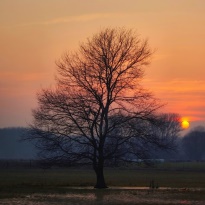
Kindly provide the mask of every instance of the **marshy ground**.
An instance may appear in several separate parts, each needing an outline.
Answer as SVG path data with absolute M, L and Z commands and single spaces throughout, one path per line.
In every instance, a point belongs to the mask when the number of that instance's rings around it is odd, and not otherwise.
M 45 170 L 34 168 L 4 168 L 0 170 L 0 204 L 18 205 L 38 205 L 57 204 L 61 205 L 78 204 L 103 204 L 107 205 L 116 204 L 142 204 L 198 204 L 200 205 L 205 204 L 205 163 L 195 163 L 167 163 L 159 164 L 153 167 L 133 166 L 129 167 L 107 168 L 105 170 L 105 176 L 109 189 L 99 190 L 92 188 L 95 182 L 95 176 L 93 170 L 86 168 L 74 168 L 52 169 Z M 150 182 L 154 181 L 155 188 L 150 188 Z
M 165 204 L 169 205 L 178 204 L 176 205 L 183 204 L 192 205 L 194 204 L 199 205 L 203 205 L 205 201 L 205 190 L 187 189 L 188 190 L 180 189 L 168 189 L 160 190 L 160 189 L 152 191 L 148 190 L 141 190 L 121 189 L 117 190 L 113 189 L 101 190 L 86 190 L 88 189 L 82 190 L 71 190 L 67 189 L 66 193 L 52 193 L 48 194 L 38 193 L 28 194 L 24 195 L 22 194 L 18 196 L 9 198 L 2 198 L 0 204 L 11 205 L 21 204 L 22 205 L 41 205 L 56 204 L 54 205 L 61 204 L 59 205 L 84 204 L 88 205 L 91 204 L 103 204 L 107 205 L 120 204 L 118 205 L 125 204 L 139 204 L 143 205 L 154 204 L 160 204 L 164 205 Z

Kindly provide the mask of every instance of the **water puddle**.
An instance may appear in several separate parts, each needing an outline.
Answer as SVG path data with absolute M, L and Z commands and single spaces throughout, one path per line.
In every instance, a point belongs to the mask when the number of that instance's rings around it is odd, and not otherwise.
M 200 198 L 199 194 L 205 194 L 205 189 L 197 188 L 189 188 L 191 189 L 183 188 L 179 188 L 161 187 L 158 189 L 151 189 L 148 187 L 110 187 L 107 189 L 99 190 L 92 187 L 67 187 L 66 193 L 62 194 L 55 193 L 49 194 L 45 194 L 39 193 L 19 197 L 19 198 L 2 199 L 0 204 L 5 205 L 51 205 L 73 205 L 77 204 L 80 205 L 99 204 L 108 205 L 117 204 L 121 205 L 126 204 L 132 205 L 136 204 L 145 205 L 151 204 L 168 205 L 193 205 L 191 204 L 200 205 L 204 205 L 205 197 Z M 193 198 L 189 197 L 192 193 Z
M 122 187 L 112 186 L 105 189 L 103 190 L 149 190 L 153 188 L 147 187 L 132 187 L 134 186 Z M 180 188 L 164 187 L 160 187 L 158 188 L 153 189 L 156 190 L 171 190 L 188 191 L 205 191 L 205 188 Z M 67 187 L 67 189 L 76 190 L 74 189 L 79 190 L 98 190 L 91 186 L 86 186 L 88 187 Z

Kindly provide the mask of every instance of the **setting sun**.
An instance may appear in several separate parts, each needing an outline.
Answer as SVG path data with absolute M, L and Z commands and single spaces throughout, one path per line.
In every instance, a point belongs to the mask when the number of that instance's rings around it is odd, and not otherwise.
M 183 120 L 181 123 L 181 127 L 184 129 L 185 129 L 189 128 L 190 124 L 187 120 Z

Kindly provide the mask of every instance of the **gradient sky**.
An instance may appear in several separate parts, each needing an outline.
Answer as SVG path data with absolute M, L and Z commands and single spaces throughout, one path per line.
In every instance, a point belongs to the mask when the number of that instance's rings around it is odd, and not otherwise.
M 42 88 L 50 86 L 54 83 L 54 78 L 56 66 L 54 61 L 58 60 L 65 51 L 76 49 L 79 43 L 85 41 L 87 37 L 91 36 L 102 28 L 124 26 L 124 27 L 136 29 L 142 38 L 148 38 L 150 47 L 156 50 L 150 65 L 146 69 L 144 81 L 144 85 L 152 91 L 162 102 L 168 104 L 164 107 L 164 111 L 178 113 L 182 116 L 188 118 L 191 122 L 192 126 L 198 124 L 205 125 L 205 13 L 205 0 L 17 0 L 0 0 L 0 127 L 19 126 L 26 126 L 31 120 L 31 109 L 37 107 L 36 94 Z

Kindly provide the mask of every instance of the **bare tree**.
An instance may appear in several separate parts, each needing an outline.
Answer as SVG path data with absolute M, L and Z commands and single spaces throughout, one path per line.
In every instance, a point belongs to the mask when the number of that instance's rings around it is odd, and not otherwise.
M 113 157 L 122 156 L 131 148 L 142 139 L 158 146 L 168 146 L 163 143 L 160 137 L 154 136 L 146 128 L 146 123 L 158 126 L 158 121 L 155 116 L 156 113 L 161 106 L 155 98 L 147 91 L 141 87 L 140 82 L 143 76 L 144 68 L 149 62 L 150 57 L 152 53 L 146 40 L 142 40 L 132 30 L 128 30 L 121 28 L 112 29 L 108 28 L 98 33 L 91 38 L 87 39 L 86 43 L 82 43 L 78 51 L 73 53 L 66 53 L 57 64 L 58 70 L 57 83 L 55 89 L 44 89 L 38 95 L 38 108 L 33 111 L 34 120 L 31 132 L 33 138 L 38 139 L 37 145 L 41 151 L 41 157 L 51 163 L 61 164 L 64 163 L 91 163 L 96 174 L 97 180 L 95 188 L 106 188 L 103 170 L 104 170 L 104 161 Z M 126 150 L 120 150 L 120 147 L 126 142 Z M 138 149 L 140 155 L 145 147 Z

